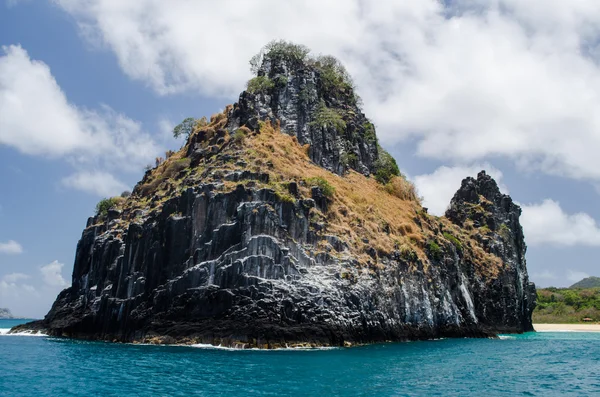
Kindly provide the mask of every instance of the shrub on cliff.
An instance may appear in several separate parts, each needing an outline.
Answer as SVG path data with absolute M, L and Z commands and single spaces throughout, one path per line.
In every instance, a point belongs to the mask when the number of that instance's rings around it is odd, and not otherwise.
M 353 91 L 354 85 L 352 78 L 343 65 L 337 58 L 328 55 L 326 56 L 319 56 L 314 62 L 315 66 L 320 73 L 322 84 L 325 91 L 334 96 L 338 97 L 343 93 L 349 93 Z M 360 99 L 356 96 L 353 98 L 356 102 Z
M 335 192 L 335 187 L 330 184 L 327 180 L 321 177 L 314 177 L 306 179 L 306 182 L 310 185 L 319 187 L 322 191 L 325 196 L 328 197 L 332 197 Z
M 184 119 L 181 123 L 174 127 L 173 132 L 173 137 L 178 138 L 183 135 L 184 135 L 187 139 L 193 130 L 197 120 L 191 117 L 187 117 L 189 118 Z
M 384 189 L 390 194 L 399 198 L 403 200 L 407 200 L 411 201 L 420 202 L 421 200 L 417 193 L 415 186 L 402 175 L 396 177 L 392 177 L 390 181 L 384 185 Z
M 98 202 L 96 206 L 96 215 L 101 216 L 105 216 L 111 208 L 113 208 L 123 200 L 122 198 L 118 197 L 114 197 L 110 198 L 105 198 Z
M 386 151 L 382 148 L 378 146 L 379 152 L 379 157 L 375 164 L 375 177 L 377 181 L 385 185 L 395 176 L 400 176 L 400 171 L 396 162 L 394 158 Z
M 275 84 L 269 77 L 265 76 L 257 76 L 248 81 L 247 86 L 247 92 L 254 94 L 261 93 L 265 93 L 274 88 Z
M 276 59 L 282 59 L 288 62 L 296 64 L 301 64 L 306 61 L 310 50 L 305 46 L 296 44 L 282 40 L 275 40 L 270 42 L 260 50 L 260 52 L 251 58 L 250 63 L 252 73 L 257 73 L 265 59 L 275 60 Z
M 245 143 L 245 140 L 249 132 L 247 131 L 249 131 L 247 127 L 242 127 L 237 129 L 235 133 L 233 134 L 232 139 L 235 144 L 241 146 Z
M 346 94 L 350 94 L 353 102 L 356 103 L 361 100 L 354 92 L 354 84 L 352 78 L 343 65 L 337 58 L 329 55 L 323 55 L 316 57 L 309 56 L 310 50 L 306 46 L 292 43 L 282 40 L 277 41 L 272 41 L 262 48 L 249 62 L 253 73 L 258 74 L 260 68 L 265 61 L 274 61 L 281 60 L 293 66 L 310 65 L 316 69 L 320 75 L 324 90 L 331 96 L 339 98 Z M 253 79 L 249 82 L 249 93 L 250 91 L 250 83 L 254 85 L 260 83 L 265 83 L 268 77 L 264 76 L 257 76 L 264 79 L 261 81 L 253 81 Z M 269 83 L 280 85 L 286 85 L 281 81 L 271 82 L 269 79 Z
M 317 110 L 315 114 L 314 119 L 310 124 L 316 127 L 330 126 L 335 128 L 338 133 L 343 134 L 346 128 L 346 124 L 341 115 L 337 110 L 327 107 L 323 100 L 321 101 Z
M 443 234 L 444 238 L 451 242 L 456 248 L 459 252 L 462 252 L 463 247 L 461 241 L 453 235 L 447 232 L 444 232 Z
M 428 251 L 432 258 L 436 260 L 437 260 L 441 259 L 442 255 L 442 251 L 439 245 L 434 241 L 430 241 L 427 246 Z

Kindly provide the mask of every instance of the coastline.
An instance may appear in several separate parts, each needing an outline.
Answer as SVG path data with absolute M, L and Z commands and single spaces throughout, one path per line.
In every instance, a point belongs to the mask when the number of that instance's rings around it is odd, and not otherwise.
M 592 324 L 581 324 L 578 323 L 574 324 L 532 324 L 536 332 L 600 332 L 600 324 L 596 323 Z

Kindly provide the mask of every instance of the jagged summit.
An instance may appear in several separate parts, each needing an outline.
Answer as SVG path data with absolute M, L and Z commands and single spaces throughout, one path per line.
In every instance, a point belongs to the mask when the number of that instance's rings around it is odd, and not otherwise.
M 526 267 L 525 253 L 527 249 L 522 228 L 519 221 L 521 213 L 521 208 L 513 202 L 510 196 L 501 193 L 495 180 L 484 171 L 480 171 L 475 179 L 469 176 L 463 180 L 460 188 L 455 194 L 445 215 L 449 220 L 463 228 L 477 230 L 474 236 L 475 240 L 488 252 L 493 254 L 502 260 L 504 266 L 510 267 L 511 274 L 524 282 L 510 292 L 519 298 L 516 302 L 513 322 L 523 318 L 525 329 L 531 329 L 531 315 L 535 307 L 536 296 L 534 283 L 529 283 Z
M 374 126 L 362 112 L 350 77 L 341 63 L 331 56 L 311 57 L 307 48 L 284 42 L 272 42 L 250 61 L 257 76 L 248 82 L 248 89 L 240 95 L 239 102 L 235 104 L 229 117 L 228 128 L 234 129 L 245 125 L 252 129 L 257 129 L 259 121 L 270 120 L 273 125 L 278 121 L 282 132 L 296 137 L 301 145 L 310 144 L 309 155 L 314 162 L 335 173 L 342 174 L 348 169 L 353 169 L 365 175 L 376 173 L 379 150 Z
M 413 186 L 401 175 L 393 159 L 378 147 L 374 130 L 360 110 L 350 83 L 339 63 L 329 58 L 310 59 L 304 48 L 277 41 L 253 59 L 257 75 L 237 102 L 209 119 L 193 120 L 174 132 L 189 131 L 187 144 L 147 171 L 130 196 L 111 199 L 99 205 L 97 214 L 89 219 L 77 248 L 71 287 L 63 291 L 44 320 L 23 327 L 42 328 L 49 334 L 83 338 L 161 343 L 209 343 L 236 346 L 269 348 L 290 345 L 342 345 L 377 341 L 434 338 L 444 336 L 490 336 L 500 332 L 523 332 L 531 329 L 532 289 L 527 277 L 518 207 L 496 194 L 497 186 L 485 175 L 464 181 L 446 217 L 431 216 L 422 208 Z

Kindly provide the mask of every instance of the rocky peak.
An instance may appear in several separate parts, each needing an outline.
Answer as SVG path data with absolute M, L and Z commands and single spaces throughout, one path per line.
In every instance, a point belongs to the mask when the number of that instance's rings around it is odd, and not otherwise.
M 474 228 L 480 232 L 476 235 L 480 241 L 489 251 L 506 260 L 508 256 L 514 256 L 516 261 L 524 264 L 526 247 L 523 232 L 519 220 L 521 213 L 521 208 L 513 202 L 510 196 L 501 193 L 495 180 L 484 171 L 480 171 L 476 179 L 468 177 L 463 180 L 460 188 L 455 194 L 445 214 L 447 218 L 460 227 Z
M 510 196 L 501 193 L 495 180 L 484 171 L 482 171 L 477 175 L 477 179 L 468 177 L 463 180 L 460 188 L 455 194 L 446 213 L 446 217 L 453 221 L 456 225 L 463 226 L 467 220 L 471 220 L 475 227 L 487 227 L 494 232 L 503 224 L 507 221 L 514 220 L 518 223 L 518 219 L 521 213 L 521 209 L 518 205 L 514 204 Z
M 241 95 L 228 116 L 229 120 L 228 129 L 232 131 L 245 125 L 251 129 L 257 129 L 260 122 L 270 120 L 274 126 L 278 121 L 282 132 L 296 137 L 300 145 L 309 144 L 309 156 L 315 163 L 337 174 L 344 174 L 349 168 L 366 175 L 375 173 L 380 150 L 373 125 L 362 112 L 350 78 L 343 66 L 333 57 L 309 57 L 307 48 L 287 43 L 277 42 L 269 45 L 253 59 L 256 76 L 248 82 L 248 88 Z
M 521 281 L 516 284 L 514 295 L 519 296 L 520 306 L 515 308 L 514 312 L 523 314 L 519 317 L 526 320 L 523 324 L 524 329 L 531 329 L 531 314 L 535 306 L 535 285 L 529 282 L 525 261 L 526 246 L 523 232 L 519 219 L 522 210 L 509 196 L 501 193 L 495 180 L 481 170 L 476 179 L 468 177 L 463 180 L 460 188 L 455 194 L 445 215 L 449 219 L 457 225 L 468 230 L 472 230 L 474 236 L 486 251 L 499 257 L 507 268 L 507 274 L 512 274 L 514 278 Z M 513 289 L 515 284 L 507 279 L 498 280 Z
M 186 119 L 175 131 L 189 131 L 188 144 L 177 152 L 166 153 L 127 197 L 114 197 L 98 206 L 97 215 L 90 219 L 77 246 L 71 286 L 61 292 L 45 319 L 22 327 L 42 330 L 51 335 L 145 343 L 211 343 L 217 345 L 267 348 L 309 344 L 342 346 L 353 343 L 460 336 L 488 336 L 501 332 L 530 331 L 535 291 L 528 282 L 524 258 L 525 246 L 519 221 L 520 210 L 485 173 L 464 180 L 445 217 L 432 217 L 424 211 L 410 182 L 400 176 L 393 158 L 378 147 L 374 128 L 361 111 L 349 77 L 339 62 L 330 57 L 310 58 L 305 47 L 276 41 L 251 61 L 256 74 L 237 102 L 209 119 Z

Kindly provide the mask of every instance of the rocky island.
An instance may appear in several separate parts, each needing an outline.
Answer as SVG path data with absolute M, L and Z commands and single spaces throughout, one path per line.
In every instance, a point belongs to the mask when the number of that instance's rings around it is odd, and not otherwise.
M 443 218 L 430 215 L 422 206 L 412 184 L 401 174 L 393 158 L 379 146 L 374 126 L 363 113 L 349 75 L 335 57 L 312 57 L 304 46 L 274 41 L 250 61 L 255 75 L 236 103 L 208 119 L 186 119 L 174 132 L 188 137 L 185 146 L 177 152 L 170 152 L 147 171 L 130 196 L 105 200 L 88 222 L 77 247 L 71 286 L 60 293 L 46 317 L 19 329 L 42 329 L 50 335 L 124 342 L 209 344 L 261 348 L 306 345 L 346 345 L 372 342 L 450 337 L 487 337 L 502 333 L 519 333 L 532 330 L 531 317 L 536 297 L 535 286 L 529 282 L 525 260 L 526 245 L 519 219 L 521 211 L 485 172 L 463 181 Z
M 14 318 L 10 310 L 6 308 L 0 308 L 0 319 L 12 319 Z

